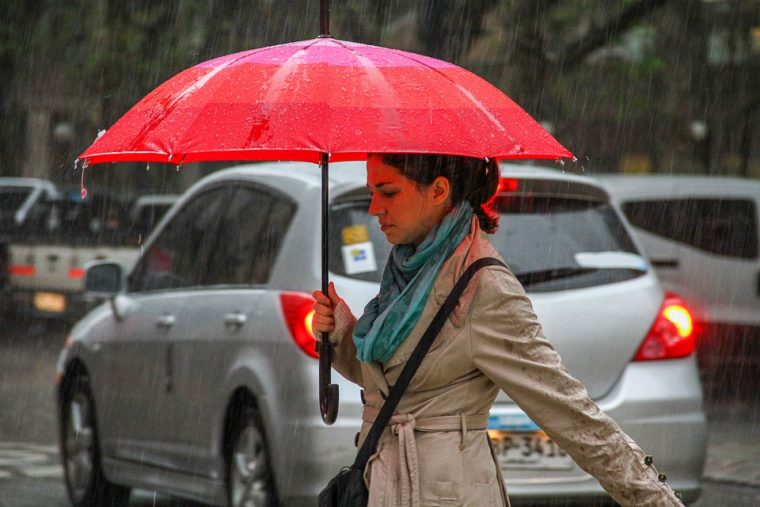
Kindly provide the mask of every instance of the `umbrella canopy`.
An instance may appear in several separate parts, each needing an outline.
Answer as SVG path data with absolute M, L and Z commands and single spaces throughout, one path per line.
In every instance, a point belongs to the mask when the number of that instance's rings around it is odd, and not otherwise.
M 209 60 L 175 75 L 140 101 L 78 157 L 87 165 L 105 162 L 150 161 L 178 164 L 201 161 L 243 160 L 286 160 L 320 162 L 322 154 L 329 154 L 329 161 L 362 160 L 371 152 L 445 154 L 498 159 L 559 159 L 573 156 L 509 97 L 475 74 L 450 63 L 412 53 L 323 37 L 310 40 L 251 50 Z

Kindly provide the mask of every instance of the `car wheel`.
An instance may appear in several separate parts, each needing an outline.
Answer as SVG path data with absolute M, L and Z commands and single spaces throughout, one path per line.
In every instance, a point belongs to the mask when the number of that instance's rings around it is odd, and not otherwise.
M 97 506 L 124 507 L 129 503 L 130 489 L 110 483 L 104 475 L 101 468 L 96 426 L 91 393 L 86 377 L 80 376 L 71 380 L 63 393 L 61 418 L 61 449 L 66 487 L 72 504 L 77 507 L 93 507 Z
M 228 483 L 229 503 L 230 507 L 271 507 L 277 504 L 272 472 L 268 455 L 266 442 L 258 415 L 252 407 L 243 411 L 233 432 L 228 458 Z

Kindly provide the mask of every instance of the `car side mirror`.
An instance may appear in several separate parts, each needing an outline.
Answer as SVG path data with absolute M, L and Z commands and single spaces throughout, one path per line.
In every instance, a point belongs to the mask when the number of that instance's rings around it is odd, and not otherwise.
M 122 266 L 118 263 L 110 261 L 95 261 L 85 266 L 86 271 L 85 280 L 85 290 L 93 295 L 103 297 L 113 297 L 124 291 L 126 284 L 125 274 Z
M 94 261 L 85 265 L 85 290 L 88 297 L 108 299 L 113 313 L 116 320 L 122 320 L 126 311 L 123 305 L 117 304 L 117 296 L 125 291 L 126 287 L 126 282 L 125 271 L 121 264 L 111 261 Z

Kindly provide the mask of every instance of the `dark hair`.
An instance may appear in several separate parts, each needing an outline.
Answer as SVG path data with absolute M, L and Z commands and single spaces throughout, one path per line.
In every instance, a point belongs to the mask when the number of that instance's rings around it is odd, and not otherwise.
M 466 200 L 470 203 L 479 219 L 481 229 L 489 233 L 494 233 L 498 227 L 499 215 L 490 204 L 498 188 L 499 180 L 499 165 L 493 158 L 487 160 L 461 156 L 418 154 L 378 154 L 384 163 L 398 169 L 404 176 L 423 186 L 429 186 L 438 175 L 448 178 L 451 188 L 452 204 L 456 205 Z

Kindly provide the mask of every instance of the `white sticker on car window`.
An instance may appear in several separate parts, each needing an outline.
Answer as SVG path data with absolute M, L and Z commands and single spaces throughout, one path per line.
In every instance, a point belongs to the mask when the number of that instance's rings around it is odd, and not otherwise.
M 376 271 L 377 267 L 373 244 L 369 241 L 365 242 L 357 243 L 342 246 L 342 252 L 345 270 L 346 274 L 350 275 L 360 273 Z

